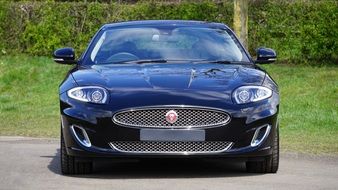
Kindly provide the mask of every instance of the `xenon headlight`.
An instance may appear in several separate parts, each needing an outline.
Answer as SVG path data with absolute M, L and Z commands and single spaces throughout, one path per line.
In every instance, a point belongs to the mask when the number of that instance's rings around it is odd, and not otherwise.
M 272 90 L 268 88 L 261 86 L 244 86 L 237 88 L 233 93 L 233 97 L 236 103 L 239 104 L 243 104 L 253 102 L 255 102 L 266 99 L 272 96 Z
M 70 98 L 85 102 L 89 102 L 94 103 L 103 104 L 107 103 L 108 95 L 108 94 L 107 90 L 101 87 L 93 86 L 86 86 L 82 87 L 76 87 L 71 89 L 67 91 L 67 94 Z

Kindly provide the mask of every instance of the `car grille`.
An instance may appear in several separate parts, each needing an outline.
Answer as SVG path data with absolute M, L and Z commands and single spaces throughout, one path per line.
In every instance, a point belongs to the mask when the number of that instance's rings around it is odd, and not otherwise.
M 108 144 L 112 147 L 111 148 L 121 152 L 134 153 L 213 153 L 222 152 L 230 149 L 233 143 L 224 141 L 198 141 L 194 142 L 190 141 L 184 142 L 186 141 L 174 141 L 176 142 L 170 141 L 116 141 Z
M 118 125 L 134 127 L 151 128 L 196 128 L 218 126 L 227 124 L 230 120 L 229 114 L 219 110 L 200 108 L 193 107 L 193 108 L 170 107 L 168 108 L 145 108 L 119 112 L 114 115 L 113 120 Z M 173 123 L 169 123 L 166 119 L 166 114 L 173 109 L 177 114 L 177 121 Z

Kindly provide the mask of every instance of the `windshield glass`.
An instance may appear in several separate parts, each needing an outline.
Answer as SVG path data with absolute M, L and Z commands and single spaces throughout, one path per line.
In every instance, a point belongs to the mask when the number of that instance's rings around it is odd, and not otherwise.
M 203 28 L 191 27 L 164 27 L 160 28 L 150 27 L 145 28 L 133 28 L 111 29 L 101 32 L 90 51 L 89 56 L 92 64 L 101 64 L 118 63 L 130 61 L 145 60 L 202 60 L 208 60 L 212 61 L 217 60 L 221 60 L 237 62 L 249 62 L 248 58 L 230 32 L 222 29 Z

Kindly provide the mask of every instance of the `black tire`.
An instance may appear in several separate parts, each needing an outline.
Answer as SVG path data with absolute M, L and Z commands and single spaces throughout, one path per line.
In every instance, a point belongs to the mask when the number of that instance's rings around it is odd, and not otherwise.
M 272 155 L 266 157 L 264 161 L 250 161 L 246 162 L 246 166 L 247 172 L 256 173 L 275 173 L 278 171 L 279 163 L 279 128 L 278 126 L 274 137 L 274 141 L 272 147 L 273 151 Z
M 85 162 L 77 160 L 76 157 L 68 155 L 66 149 L 65 143 L 63 137 L 62 130 L 61 133 L 61 148 L 60 146 L 61 152 L 61 173 L 65 175 L 87 174 L 93 173 L 92 172 L 92 162 L 88 161 L 85 161 Z

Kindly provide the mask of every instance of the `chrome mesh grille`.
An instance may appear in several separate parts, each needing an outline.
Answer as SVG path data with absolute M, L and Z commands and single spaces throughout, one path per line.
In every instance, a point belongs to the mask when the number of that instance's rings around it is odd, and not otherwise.
M 168 128 L 166 127 L 175 128 L 186 128 L 207 127 L 218 126 L 227 124 L 230 120 L 230 116 L 226 113 L 218 110 L 198 108 L 178 108 L 173 107 L 169 108 L 149 108 L 132 110 L 119 112 L 114 115 L 113 120 L 116 124 L 133 127 L 158 128 Z M 166 121 L 166 113 L 171 110 L 174 110 L 177 114 L 177 121 L 172 124 Z
M 189 141 L 186 142 L 182 141 L 129 141 L 117 141 L 109 143 L 112 148 L 121 152 L 136 153 L 213 153 L 220 152 L 228 150 L 231 146 L 233 142 L 219 141 L 197 141 L 195 142 Z

